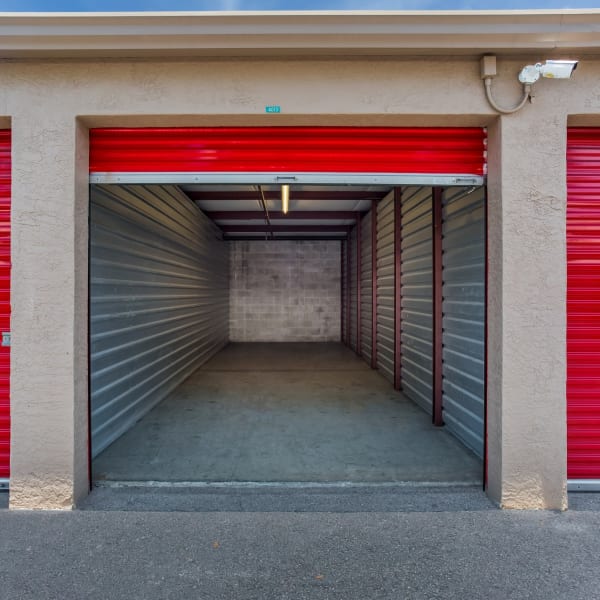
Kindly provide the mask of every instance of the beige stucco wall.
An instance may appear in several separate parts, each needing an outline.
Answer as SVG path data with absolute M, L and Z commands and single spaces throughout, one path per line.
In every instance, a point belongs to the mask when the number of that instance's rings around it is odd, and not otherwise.
M 489 495 L 503 506 L 518 508 L 566 508 L 565 357 L 565 135 L 568 114 L 600 114 L 600 62 L 583 61 L 573 81 L 543 81 L 536 85 L 537 101 L 516 115 L 497 117 L 485 101 L 477 59 L 462 59 L 277 61 L 4 63 L 0 69 L 0 116 L 13 120 L 13 223 L 12 470 L 10 504 L 12 508 L 70 508 L 87 493 L 87 127 L 97 125 L 107 126 L 255 124 L 436 125 L 489 125 L 489 420 Z M 498 100 L 509 104 L 519 96 L 516 73 L 526 60 L 500 62 L 501 78 L 494 84 Z M 264 115 L 264 106 L 279 103 L 282 114 Z

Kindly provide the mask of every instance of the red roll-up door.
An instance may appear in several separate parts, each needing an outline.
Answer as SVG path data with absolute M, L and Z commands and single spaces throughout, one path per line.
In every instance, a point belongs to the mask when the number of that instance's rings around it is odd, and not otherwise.
M 570 128 L 568 132 L 567 171 L 567 383 L 568 427 L 568 479 L 600 479 L 600 128 Z
M 90 172 L 95 173 L 233 172 L 285 172 L 457 174 L 483 175 L 485 170 L 486 131 L 481 128 L 382 128 L 360 127 L 219 127 L 215 128 L 176 128 L 94 129 L 90 130 Z
M 11 130 L 0 130 L 0 332 L 10 332 L 10 288 L 11 266 L 11 234 L 10 225 L 11 203 Z M 10 346 L 0 345 L 0 481 L 9 479 L 10 455 Z

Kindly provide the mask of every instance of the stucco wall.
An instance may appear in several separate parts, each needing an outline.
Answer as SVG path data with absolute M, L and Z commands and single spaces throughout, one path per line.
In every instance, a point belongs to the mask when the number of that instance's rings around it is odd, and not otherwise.
M 322 341 L 340 341 L 340 243 L 336 241 L 239 241 L 230 243 L 230 340 L 235 342 L 272 341 L 277 342 Z
M 600 62 L 583 59 L 573 81 L 542 81 L 535 85 L 536 101 L 514 116 L 497 116 L 486 103 L 476 57 L 454 60 L 446 58 L 341 60 L 128 62 L 4 63 L 0 72 L 0 117 L 10 117 L 13 130 L 13 233 L 12 460 L 11 507 L 71 507 L 87 490 L 87 188 L 86 184 L 87 134 L 88 126 L 213 125 L 489 125 L 489 347 L 488 382 L 489 492 L 504 507 L 565 507 L 565 141 L 567 118 L 570 114 L 586 124 L 600 124 Z M 510 105 L 520 94 L 515 74 L 531 58 L 499 61 L 500 73 L 493 90 L 499 102 Z M 282 114 L 264 115 L 264 106 L 279 103 Z

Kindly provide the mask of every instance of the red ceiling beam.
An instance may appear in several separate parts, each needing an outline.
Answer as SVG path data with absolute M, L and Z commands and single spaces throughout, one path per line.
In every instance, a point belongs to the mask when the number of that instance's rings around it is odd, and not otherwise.
M 304 220 L 317 220 L 350 219 L 355 221 L 359 219 L 361 213 L 357 211 L 303 211 L 299 210 L 285 214 L 280 211 L 269 211 L 270 219 Z M 264 211 L 206 211 L 205 214 L 210 218 L 214 220 L 264 220 Z
M 312 233 L 325 232 L 329 233 L 338 232 L 347 233 L 351 226 L 342 225 L 270 225 L 258 223 L 254 225 L 225 225 L 220 227 L 224 233 L 230 233 L 267 232 L 268 231 L 284 233 Z
M 388 190 L 376 191 L 362 191 L 350 190 L 346 191 L 332 190 L 313 191 L 299 190 L 295 190 L 291 186 L 290 195 L 290 200 L 370 200 L 383 198 Z M 191 199 L 195 201 L 234 200 L 256 200 L 260 197 L 257 191 L 204 191 L 184 190 L 185 194 Z M 281 200 L 281 194 L 280 190 L 264 190 L 265 199 L 270 200 Z

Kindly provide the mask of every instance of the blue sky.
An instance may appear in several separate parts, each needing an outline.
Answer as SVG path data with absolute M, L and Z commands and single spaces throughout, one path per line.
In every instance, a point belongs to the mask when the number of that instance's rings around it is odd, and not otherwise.
M 23 11 L 27 12 L 38 11 L 110 11 L 211 10 L 380 10 L 444 10 L 519 9 L 600 8 L 600 0 L 420 0 L 0 0 L 0 12 Z

